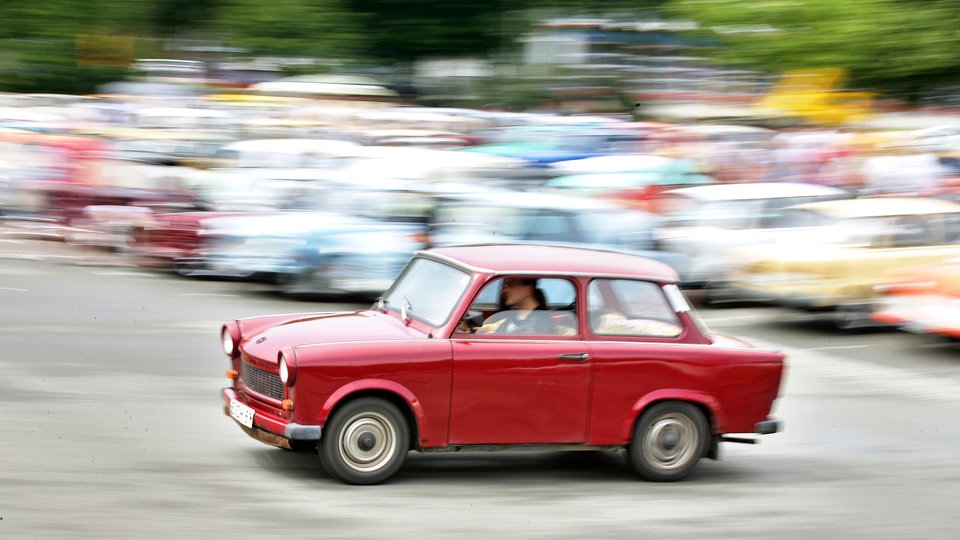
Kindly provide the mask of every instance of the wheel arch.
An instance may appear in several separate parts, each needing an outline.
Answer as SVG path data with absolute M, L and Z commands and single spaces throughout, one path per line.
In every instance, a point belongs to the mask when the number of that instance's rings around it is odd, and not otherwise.
M 367 379 L 353 382 L 340 388 L 329 396 L 321 409 L 320 418 L 321 425 L 325 425 L 334 414 L 346 404 L 361 398 L 370 397 L 382 399 L 391 403 L 397 407 L 406 419 L 410 430 L 410 445 L 415 448 L 420 448 L 420 433 L 426 428 L 425 424 L 426 420 L 420 402 L 410 390 L 392 381 L 372 379 Z
M 696 406 L 704 415 L 712 434 L 722 433 L 723 420 L 722 409 L 718 401 L 712 395 L 702 392 L 679 389 L 664 389 L 648 394 L 636 402 L 624 428 L 625 440 L 630 440 L 637 424 L 645 411 L 659 403 L 671 401 L 685 402 Z

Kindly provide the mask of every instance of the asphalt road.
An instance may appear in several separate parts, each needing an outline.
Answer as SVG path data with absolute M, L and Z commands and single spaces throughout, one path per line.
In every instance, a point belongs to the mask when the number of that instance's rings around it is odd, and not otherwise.
M 326 477 L 314 455 L 273 449 L 249 439 L 221 410 L 219 394 L 227 364 L 218 344 L 219 324 L 226 319 L 269 313 L 357 308 L 363 304 L 291 301 L 249 284 L 195 280 L 100 264 L 111 259 L 68 260 L 47 252 L 39 260 L 0 248 L 0 538 L 661 538 L 957 538 L 960 521 L 960 348 L 934 339 L 888 331 L 841 334 L 824 325 L 769 308 L 745 307 L 701 311 L 710 326 L 789 353 L 790 368 L 775 414 L 785 421 L 786 432 L 763 437 L 760 445 L 724 444 L 720 462 L 706 461 L 689 480 L 673 484 L 646 483 L 635 479 L 619 455 L 600 452 L 412 455 L 405 469 L 388 484 L 370 487 L 348 487 Z

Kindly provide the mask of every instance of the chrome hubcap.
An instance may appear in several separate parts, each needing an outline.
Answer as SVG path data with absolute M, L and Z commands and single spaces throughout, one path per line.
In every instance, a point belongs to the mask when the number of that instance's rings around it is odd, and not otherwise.
M 698 437 L 696 426 L 692 420 L 687 416 L 675 413 L 668 413 L 657 418 L 645 432 L 642 443 L 643 447 L 643 455 L 647 457 L 650 464 L 664 470 L 671 470 L 684 466 L 692 460 L 697 459 Z
M 352 417 L 346 424 L 339 437 L 339 444 L 340 454 L 345 464 L 352 469 L 359 472 L 375 472 L 390 463 L 391 459 L 398 451 L 397 446 L 398 442 L 396 430 L 386 417 L 376 412 L 362 412 Z

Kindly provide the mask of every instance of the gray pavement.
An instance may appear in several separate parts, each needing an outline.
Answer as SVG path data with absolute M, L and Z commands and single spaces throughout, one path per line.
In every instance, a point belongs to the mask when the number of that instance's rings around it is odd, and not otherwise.
M 764 437 L 758 446 L 725 444 L 720 462 L 705 461 L 691 479 L 674 485 L 638 482 L 617 454 L 543 453 L 412 455 L 406 467 L 390 484 L 370 487 L 343 486 L 323 474 L 315 455 L 278 450 L 250 440 L 222 412 L 218 394 L 227 364 L 216 339 L 220 322 L 229 318 L 276 312 L 359 308 L 351 303 L 321 304 L 289 301 L 250 284 L 183 279 L 127 267 L 72 263 L 45 245 L 39 260 L 24 256 L 0 258 L 0 538 L 615 538 L 662 537 L 763 538 L 955 538 L 960 522 L 956 509 L 960 471 L 960 377 L 949 346 L 916 346 L 918 335 L 869 333 L 832 337 L 816 327 L 771 322 L 771 311 L 760 308 L 704 311 L 708 325 L 789 353 L 790 366 L 776 415 L 785 421 L 785 432 Z M 913 352 L 910 358 L 894 358 L 902 349 Z

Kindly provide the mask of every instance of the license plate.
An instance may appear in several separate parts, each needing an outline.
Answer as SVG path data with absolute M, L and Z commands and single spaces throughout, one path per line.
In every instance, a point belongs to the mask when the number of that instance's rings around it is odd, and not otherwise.
M 230 416 L 241 424 L 249 428 L 253 428 L 254 409 L 242 403 L 235 399 L 231 399 L 230 404 Z

